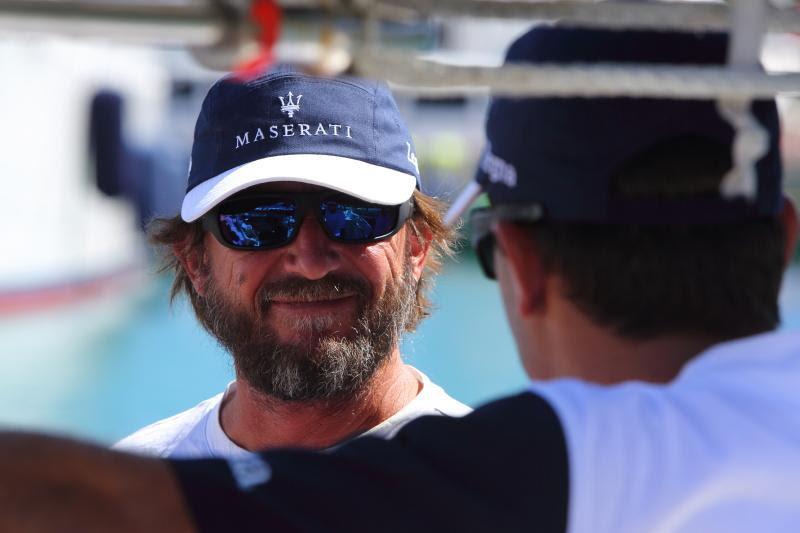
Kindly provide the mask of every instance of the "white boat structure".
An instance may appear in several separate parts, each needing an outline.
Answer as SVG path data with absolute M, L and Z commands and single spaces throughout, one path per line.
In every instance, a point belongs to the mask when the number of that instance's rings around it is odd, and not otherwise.
M 0 262 L 0 317 L 48 308 L 130 287 L 138 280 L 147 259 L 134 205 L 124 198 L 107 196 L 97 188 L 90 146 L 90 117 L 93 97 L 104 89 L 118 93 L 125 104 L 125 137 L 141 144 L 158 133 L 168 87 L 166 75 L 151 51 L 107 43 L 103 46 L 63 37 L 0 36 L 0 148 L 0 180 L 4 207 L 0 211 L 3 250 Z
M 280 26 L 282 37 L 272 52 L 280 59 L 296 59 L 321 69 L 353 66 L 359 74 L 387 79 L 399 90 L 430 98 L 485 94 L 583 96 L 625 95 L 643 97 L 716 98 L 734 118 L 744 118 L 750 98 L 800 93 L 800 68 L 782 63 L 764 73 L 756 67 L 767 34 L 788 35 L 791 42 L 800 28 L 800 14 L 794 0 L 667 1 L 653 2 L 494 0 L 125 0 L 5 0 L 0 3 L 0 145 L 3 155 L 0 166 L 7 209 L 0 211 L 4 248 L 0 268 L 0 314 L 90 292 L 133 271 L 143 262 L 135 208 L 121 199 L 106 197 L 95 187 L 87 143 L 90 101 L 99 90 L 111 88 L 125 98 L 127 137 L 146 144 L 148 135 L 156 139 L 169 89 L 167 75 L 150 51 L 110 43 L 134 41 L 151 45 L 185 46 L 204 64 L 231 68 L 273 46 Z M 731 46 L 728 65 L 692 69 L 647 65 L 573 65 L 501 66 L 456 61 L 446 53 L 430 54 L 410 46 L 387 46 L 397 28 L 437 20 L 451 36 L 463 23 L 448 25 L 453 20 L 481 21 L 487 18 L 505 21 L 558 19 L 578 26 L 731 31 Z M 748 164 L 742 164 L 732 194 L 748 195 L 753 190 Z M 78 38 L 108 38 L 108 46 L 96 47 Z M 475 196 L 468 191 L 455 204 L 465 208 Z M 796 105 L 786 104 L 786 115 L 797 116 Z M 797 44 L 792 43 L 784 57 L 796 56 Z M 3 31 L 32 37 L 3 38 Z M 395 44 L 407 38 L 402 29 L 394 39 Z M 466 41 L 485 42 L 470 32 Z M 743 139 L 751 132 L 736 126 Z M 268 20 L 256 13 L 273 13 Z M 795 145 L 796 135 L 786 139 Z

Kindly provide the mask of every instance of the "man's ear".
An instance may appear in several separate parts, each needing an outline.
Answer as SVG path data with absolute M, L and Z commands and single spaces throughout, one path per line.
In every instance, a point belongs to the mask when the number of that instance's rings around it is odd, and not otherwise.
M 516 294 L 519 305 L 518 311 L 523 317 L 543 311 L 546 301 L 546 272 L 537 249 L 535 240 L 527 229 L 511 222 L 499 221 L 494 230 L 497 249 L 494 253 L 504 255 L 506 266 L 505 270 L 512 288 Z
M 415 280 L 419 280 L 424 269 L 433 237 L 432 231 L 426 226 L 420 227 L 420 225 L 413 224 L 407 226 L 408 236 L 406 245 L 408 246 L 408 254 L 412 267 L 412 273 Z
M 787 196 L 783 197 L 783 208 L 780 217 L 784 230 L 785 258 L 784 258 L 786 267 L 788 267 L 793 257 L 797 243 L 798 231 L 798 219 L 796 206 L 793 200 Z
M 210 271 L 206 263 L 205 246 L 189 246 L 181 243 L 172 245 L 172 249 L 175 256 L 182 266 L 195 290 L 201 296 L 205 296 L 205 292 Z

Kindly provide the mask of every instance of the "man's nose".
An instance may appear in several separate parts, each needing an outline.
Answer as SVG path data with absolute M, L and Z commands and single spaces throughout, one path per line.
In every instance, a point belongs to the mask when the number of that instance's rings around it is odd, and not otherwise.
M 287 271 L 312 280 L 321 279 L 330 272 L 339 267 L 341 257 L 334 244 L 314 217 L 307 216 L 301 224 L 298 235 L 287 247 L 285 258 L 285 267 Z

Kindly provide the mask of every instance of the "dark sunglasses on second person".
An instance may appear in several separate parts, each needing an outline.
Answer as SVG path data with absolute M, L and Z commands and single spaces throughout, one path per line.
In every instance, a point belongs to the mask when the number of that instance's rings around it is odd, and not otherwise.
M 413 204 L 411 199 L 400 205 L 384 205 L 365 202 L 347 195 L 324 191 L 316 193 L 285 193 L 242 196 L 223 202 L 203 217 L 203 228 L 214 235 L 221 244 L 237 250 L 264 250 L 289 245 L 297 235 L 305 216 L 309 214 L 315 217 L 329 238 L 335 241 L 354 244 L 375 242 L 395 234 L 412 214 Z
M 543 215 L 543 208 L 538 205 L 526 205 L 522 206 L 504 205 L 495 207 L 473 209 L 470 215 L 471 233 L 471 242 L 485 276 L 490 279 L 496 279 L 494 260 L 495 239 L 492 229 L 495 222 L 502 220 L 522 222 L 533 222 L 541 220 Z

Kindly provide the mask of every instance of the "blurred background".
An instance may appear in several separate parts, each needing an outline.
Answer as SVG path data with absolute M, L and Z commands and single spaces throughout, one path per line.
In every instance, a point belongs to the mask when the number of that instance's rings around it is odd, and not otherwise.
M 169 305 L 170 276 L 158 273 L 159 261 L 148 247 L 142 229 L 149 219 L 177 214 L 184 190 L 194 122 L 207 87 L 224 73 L 205 68 L 184 47 L 125 44 L 99 36 L 66 36 L 44 31 L 4 31 L 0 23 L 0 175 L 2 185 L 0 281 L 0 426 L 55 431 L 109 443 L 148 423 L 181 411 L 222 390 L 233 377 L 230 359 L 198 325 L 186 301 Z M 405 358 L 462 401 L 474 405 L 525 385 L 495 284 L 484 279 L 469 248 L 465 245 L 439 276 L 433 292 L 438 311 L 402 344 Z M 399 89 L 396 97 L 415 139 L 425 192 L 451 200 L 470 179 L 482 146 L 483 114 L 489 98 L 479 90 L 455 97 L 429 99 Z M 475 64 L 499 65 L 506 46 L 531 23 L 466 19 L 385 26 L 381 38 L 400 45 Z M 800 107 L 794 99 L 781 99 L 787 189 L 796 196 L 800 184 Z M 792 35 L 769 38 L 762 57 L 769 68 L 800 70 L 800 38 Z M 796 265 L 787 274 L 781 300 L 785 328 L 800 328 L 800 270 Z M 326 38 L 313 16 L 287 29 L 281 44 L 289 47 Z

